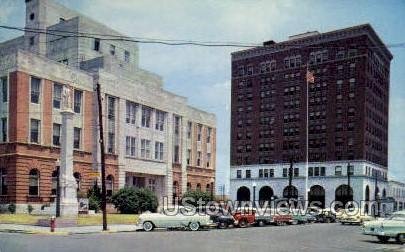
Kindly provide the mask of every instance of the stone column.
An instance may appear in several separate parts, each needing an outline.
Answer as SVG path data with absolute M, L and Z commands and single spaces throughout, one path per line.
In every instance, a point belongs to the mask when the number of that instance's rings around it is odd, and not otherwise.
M 182 153 L 181 164 L 182 169 L 181 178 L 181 194 L 184 195 L 187 191 L 187 157 L 188 143 L 187 132 L 188 122 L 187 118 L 183 117 L 182 120 L 181 133 L 180 137 L 181 141 L 181 155 Z
M 174 134 L 173 123 L 174 125 L 174 116 L 172 113 L 168 113 L 167 116 L 167 127 L 166 142 L 167 154 L 166 152 L 167 158 L 167 169 L 164 184 L 164 192 L 163 196 L 167 198 L 168 204 L 171 205 L 173 200 L 173 170 L 172 166 L 173 164 Z
M 60 169 L 60 211 L 61 217 L 68 217 L 66 216 L 76 217 L 78 213 L 77 190 L 77 184 L 73 175 L 73 119 L 74 113 L 71 107 L 71 101 L 70 90 L 64 86 L 64 95 L 63 108 L 61 113 L 62 117 L 61 144 Z

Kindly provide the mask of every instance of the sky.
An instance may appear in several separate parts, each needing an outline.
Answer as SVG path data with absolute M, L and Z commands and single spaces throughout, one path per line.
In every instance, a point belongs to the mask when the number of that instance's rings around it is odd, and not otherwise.
M 141 0 L 55 0 L 129 36 L 134 37 L 212 41 L 230 41 L 259 44 L 266 40 L 282 41 L 287 40 L 288 36 L 309 31 L 325 32 L 359 24 L 370 23 L 385 43 L 391 45 L 405 42 L 405 0 L 390 0 L 380 1 L 374 0 L 352 1 L 347 0 L 333 1 L 309 0 L 303 1 L 281 0 L 277 1 L 247 0 L 163 0 L 157 1 Z M 165 89 L 188 98 L 191 105 L 216 114 L 217 118 L 217 190 L 222 184 L 228 192 L 229 185 L 230 127 L 230 108 L 231 60 L 230 53 L 242 49 L 225 47 L 217 48 L 182 46 L 147 45 L 140 44 L 140 66 L 163 77 Z M 389 177 L 405 183 L 405 147 L 401 145 L 405 140 L 405 44 L 404 47 L 389 47 L 394 57 L 391 66 L 389 136 Z M 24 25 L 25 12 L 23 0 L 0 0 L 0 25 L 20 26 Z M 0 29 L 0 42 L 19 34 Z

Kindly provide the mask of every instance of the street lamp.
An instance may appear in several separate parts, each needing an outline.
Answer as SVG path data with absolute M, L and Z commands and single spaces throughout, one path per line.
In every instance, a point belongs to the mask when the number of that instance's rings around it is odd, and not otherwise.
M 56 217 L 60 217 L 60 161 L 58 158 L 55 163 L 56 169 L 56 176 L 57 174 L 56 183 L 56 204 L 55 208 L 56 212 L 55 215 Z
M 253 185 L 253 207 L 255 207 L 255 203 L 256 199 L 255 196 L 256 192 L 255 194 L 256 190 L 256 185 L 257 187 L 256 182 L 253 182 L 252 187 Z
M 215 180 L 216 179 L 212 178 L 210 180 L 211 196 L 211 200 L 214 200 L 214 184 Z

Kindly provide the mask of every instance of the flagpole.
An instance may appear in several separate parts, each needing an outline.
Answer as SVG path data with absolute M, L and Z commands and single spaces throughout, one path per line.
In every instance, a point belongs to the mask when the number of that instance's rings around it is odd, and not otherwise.
M 309 133 L 309 82 L 308 78 L 309 68 L 309 61 L 307 61 L 306 68 L 306 72 L 305 76 L 306 80 L 306 153 L 305 176 L 305 191 L 304 198 L 307 203 L 308 199 L 308 174 L 309 148 L 308 143 L 309 145 L 309 139 L 308 141 Z

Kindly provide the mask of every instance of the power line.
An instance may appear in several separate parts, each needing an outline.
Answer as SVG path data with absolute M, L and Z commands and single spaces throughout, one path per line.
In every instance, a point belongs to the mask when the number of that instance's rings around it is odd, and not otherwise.
M 262 44 L 250 43 L 215 41 L 202 41 L 192 40 L 170 39 L 149 38 L 139 37 L 132 37 L 120 35 L 110 34 L 93 33 L 74 31 L 70 31 L 53 29 L 28 28 L 11 26 L 0 25 L 0 28 L 11 30 L 15 30 L 40 34 L 59 36 L 59 39 L 70 37 L 88 38 L 111 41 L 119 41 L 148 44 L 159 44 L 171 46 L 184 46 L 186 45 L 212 47 L 234 47 L 257 48 L 255 47 L 286 49 L 299 49 L 303 47 L 308 48 L 342 48 L 339 46 L 312 46 L 305 43 L 300 44 L 295 42 L 291 43 L 287 41 L 269 46 L 263 46 Z M 370 46 L 357 46 L 356 48 L 366 47 L 367 48 L 405 48 L 405 42 L 401 42 L 397 43 L 393 43 L 384 45 Z

